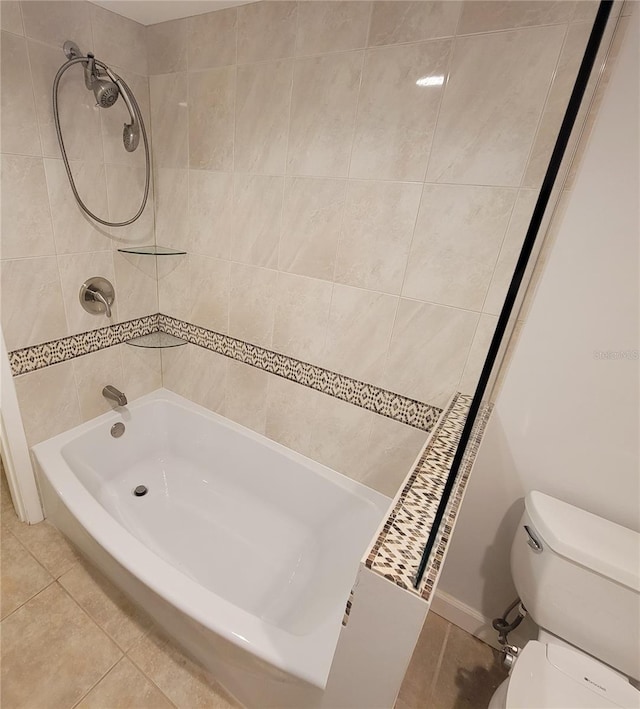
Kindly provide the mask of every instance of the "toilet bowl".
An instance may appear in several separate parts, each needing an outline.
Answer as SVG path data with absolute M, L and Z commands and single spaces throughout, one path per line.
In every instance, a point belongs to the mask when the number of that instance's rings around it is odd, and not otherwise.
M 513 579 L 523 605 L 540 628 L 538 640 L 530 641 L 517 656 L 509 676 L 495 692 L 489 705 L 490 709 L 606 709 L 613 707 L 636 709 L 640 708 L 640 692 L 629 681 L 628 677 L 640 678 L 640 534 L 534 490 L 525 499 L 525 509 L 512 545 L 511 564 Z

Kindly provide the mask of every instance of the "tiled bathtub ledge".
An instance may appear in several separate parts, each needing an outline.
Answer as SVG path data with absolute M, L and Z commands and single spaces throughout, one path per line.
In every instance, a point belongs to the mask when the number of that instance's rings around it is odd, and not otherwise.
M 439 533 L 438 538 L 422 580 L 418 589 L 414 588 L 413 582 L 418 570 L 423 550 L 428 538 L 469 409 L 473 397 L 457 393 L 445 410 L 418 460 L 417 464 L 404 485 L 365 561 L 366 566 L 402 588 L 421 596 L 425 601 L 430 601 L 475 457 L 491 411 L 491 406 L 484 407 L 478 415 Z
M 232 337 L 161 314 L 156 314 L 10 352 L 9 357 L 14 377 L 122 343 L 132 338 L 160 331 L 182 338 L 188 342 L 316 390 L 354 405 L 427 432 L 432 430 L 442 412 L 440 408 L 409 398 L 347 376 Z

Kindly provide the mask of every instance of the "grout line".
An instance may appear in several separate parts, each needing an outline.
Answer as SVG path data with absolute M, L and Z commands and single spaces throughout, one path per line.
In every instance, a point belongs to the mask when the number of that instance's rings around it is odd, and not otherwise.
M 451 629 L 451 623 L 447 621 L 447 627 L 445 635 L 439 655 L 436 665 L 436 669 L 431 683 L 429 688 L 428 701 L 432 699 L 439 677 L 445 655 Z

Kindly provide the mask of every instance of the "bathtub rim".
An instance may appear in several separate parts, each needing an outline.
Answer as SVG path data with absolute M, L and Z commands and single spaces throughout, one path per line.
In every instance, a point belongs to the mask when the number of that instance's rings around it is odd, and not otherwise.
M 63 447 L 83 434 L 122 420 L 122 413 L 116 409 L 101 415 L 32 447 L 38 475 L 44 476 L 62 503 L 84 529 L 106 552 L 150 589 L 186 615 L 221 637 L 287 674 L 305 681 L 321 689 L 325 688 L 340 633 L 344 607 L 338 606 L 307 635 L 294 635 L 249 613 L 202 586 L 171 565 L 146 546 L 109 514 L 81 482 L 62 454 Z M 129 403 L 126 409 L 132 412 L 147 404 L 159 401 L 185 408 L 244 435 L 296 461 L 347 490 L 368 500 L 379 510 L 381 521 L 385 518 L 391 503 L 390 498 L 228 419 L 164 388 L 160 388 Z M 359 567 L 356 562 L 353 571 L 353 583 Z M 348 600 L 348 590 L 343 603 Z

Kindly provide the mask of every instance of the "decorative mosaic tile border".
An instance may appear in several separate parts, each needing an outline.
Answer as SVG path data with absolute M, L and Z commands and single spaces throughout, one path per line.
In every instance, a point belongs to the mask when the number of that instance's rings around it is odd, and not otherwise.
M 324 393 L 373 412 L 428 432 L 433 429 L 441 413 L 441 409 L 317 366 L 232 337 L 161 314 L 155 314 L 133 320 L 13 351 L 9 355 L 13 376 L 20 375 L 125 342 L 132 338 L 160 331 L 179 337 L 191 343 Z
M 441 413 L 441 409 L 409 398 L 321 367 L 304 362 L 259 346 L 164 315 L 159 314 L 159 330 L 186 340 L 191 343 L 324 393 L 373 412 L 428 432 L 433 429 Z
M 433 591 L 461 502 L 471 469 L 492 408 L 487 406 L 479 413 L 463 460 L 455 487 L 451 495 L 436 544 L 419 589 L 414 588 L 413 581 L 417 573 L 424 547 L 428 538 L 469 409 L 473 397 L 457 393 L 443 414 L 370 552 L 365 562 L 367 567 L 401 587 L 419 595 L 428 601 Z
M 13 351 L 8 354 L 13 375 L 17 376 L 119 344 L 131 339 L 158 331 L 158 313 L 120 323 Z

